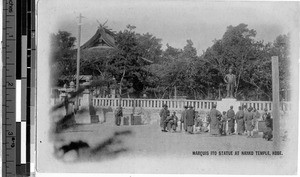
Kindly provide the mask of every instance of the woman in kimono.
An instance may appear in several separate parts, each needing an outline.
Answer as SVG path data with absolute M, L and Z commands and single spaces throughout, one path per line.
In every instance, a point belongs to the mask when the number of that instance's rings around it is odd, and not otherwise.
M 223 111 L 223 114 L 221 120 L 221 125 L 220 132 L 221 130 L 221 135 L 226 135 L 226 130 L 227 118 L 226 111 Z
M 188 110 L 186 112 L 186 121 L 187 131 L 189 134 L 193 134 L 193 130 L 194 132 L 193 128 L 195 121 L 195 109 L 194 111 L 193 106 L 190 105 Z
M 216 105 L 213 105 L 212 108 L 209 113 L 210 127 L 210 134 L 216 136 L 220 135 L 220 122 L 221 116 L 222 118 L 221 112 L 216 109 Z
M 236 114 L 235 117 L 237 124 L 237 131 L 238 135 L 242 135 L 244 133 L 245 129 L 244 124 L 245 126 L 244 121 L 244 111 L 243 111 L 241 106 L 239 106 L 239 110 Z
M 253 131 L 255 123 L 254 119 L 254 115 L 252 111 L 252 109 L 250 106 L 246 112 L 245 112 L 244 116 L 246 128 L 248 137 L 253 137 Z
M 228 129 L 227 134 L 229 134 L 229 135 L 234 133 L 235 129 L 235 113 L 233 109 L 233 106 L 230 106 L 230 108 L 227 112 L 228 125 Z

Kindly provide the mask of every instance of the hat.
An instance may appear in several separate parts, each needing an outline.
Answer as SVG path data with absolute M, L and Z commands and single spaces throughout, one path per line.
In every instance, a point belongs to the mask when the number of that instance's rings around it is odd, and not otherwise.
M 188 108 L 187 104 L 186 106 L 185 104 L 184 108 Z
M 167 104 L 164 104 L 163 107 L 168 107 Z
M 193 108 L 193 106 L 191 105 L 189 105 L 189 108 Z

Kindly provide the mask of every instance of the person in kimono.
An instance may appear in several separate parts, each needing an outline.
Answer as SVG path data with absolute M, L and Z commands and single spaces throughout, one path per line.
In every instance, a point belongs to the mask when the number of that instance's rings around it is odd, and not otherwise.
M 220 124 L 221 116 L 222 118 L 221 112 L 216 109 L 217 106 L 214 104 L 211 109 L 208 116 L 209 116 L 210 124 L 210 134 L 214 136 L 216 136 L 220 135 Z
M 70 117 L 69 118 L 67 122 L 66 123 L 71 126 L 72 125 L 76 124 L 75 118 L 75 114 L 76 110 L 75 109 L 75 104 L 74 106 L 75 102 L 74 99 L 70 99 L 71 97 L 71 93 L 67 93 L 67 94 L 64 100 L 65 112 L 66 110 L 66 116 Z
M 117 110 L 116 108 L 115 117 L 115 124 L 118 126 L 120 126 L 121 122 L 121 119 L 123 115 L 122 107 L 120 106 L 118 106 Z
M 244 133 L 245 129 L 244 124 L 245 126 L 244 121 L 244 111 L 243 111 L 241 106 L 239 106 L 239 111 L 236 113 L 235 118 L 235 119 L 237 123 L 237 133 L 238 135 L 242 135 Z
M 244 116 L 247 111 L 248 113 L 248 110 L 247 105 L 245 105 L 243 106 Z M 247 133 L 246 124 L 245 118 L 244 120 L 244 133 Z
M 263 139 L 266 139 L 268 141 L 272 140 L 273 136 L 272 132 L 273 130 L 273 119 L 272 121 L 271 116 L 269 112 L 267 115 L 266 113 L 265 121 L 266 129 L 263 133 Z
M 257 123 L 260 118 L 260 113 L 255 109 L 257 108 L 253 108 L 253 112 L 252 110 L 254 117 L 255 125 L 254 126 L 254 130 L 257 131 L 258 129 L 258 124 Z
M 230 108 L 227 112 L 228 125 L 228 129 L 227 134 L 228 134 L 230 135 L 234 133 L 235 129 L 235 113 L 233 109 L 233 106 L 230 106 Z
M 226 130 L 227 118 L 226 111 L 223 111 L 223 113 L 221 119 L 221 125 L 220 129 L 221 135 L 226 135 Z
M 180 128 L 181 132 L 182 130 L 182 125 L 185 132 L 187 132 L 186 119 L 186 114 L 188 106 L 184 106 L 184 109 L 181 115 L 180 123 L 181 121 L 180 125 L 181 123 Z
M 248 136 L 246 137 L 253 137 L 253 131 L 255 124 L 254 119 L 254 115 L 252 111 L 252 109 L 250 106 L 247 111 L 244 114 L 244 118 L 246 127 L 247 133 Z
M 267 107 L 266 109 L 265 107 L 264 112 L 262 116 L 263 121 L 265 121 L 265 120 L 269 113 Z
M 160 116 L 160 124 L 162 132 L 167 132 L 166 127 L 167 127 L 167 123 L 166 120 L 168 117 L 169 115 L 170 117 L 170 111 L 168 110 L 168 106 L 165 104 L 161 110 L 159 114 Z
M 176 112 L 174 111 L 172 115 L 168 117 L 166 121 L 167 121 L 167 127 L 168 131 L 172 132 L 176 132 L 177 125 L 178 119 L 177 115 L 176 117 Z
M 193 134 L 193 129 L 195 117 L 195 109 L 194 111 L 193 106 L 190 105 L 188 110 L 186 112 L 186 120 L 187 132 L 191 134 Z

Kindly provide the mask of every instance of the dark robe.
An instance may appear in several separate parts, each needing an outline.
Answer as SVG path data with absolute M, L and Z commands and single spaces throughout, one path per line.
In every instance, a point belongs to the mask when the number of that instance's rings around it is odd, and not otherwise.
M 216 110 L 218 109 L 212 108 L 214 109 L 211 109 L 209 113 L 210 127 L 210 133 L 213 135 L 219 135 L 220 133 L 220 119 L 222 115 L 221 115 L 220 111 Z
M 174 129 L 172 130 L 176 131 L 176 129 L 178 125 L 177 126 L 178 119 L 179 118 L 175 115 L 176 116 L 172 115 L 168 117 L 167 120 L 167 129 L 169 130 Z
M 266 120 L 266 119 L 270 113 L 268 112 L 264 112 L 262 115 L 262 119 L 265 120 Z
M 163 108 L 160 112 L 160 114 L 159 114 L 161 119 L 160 122 L 160 126 L 163 128 L 165 128 L 167 124 L 166 120 L 169 115 L 170 115 L 170 111 L 166 109 Z
M 244 133 L 245 129 L 244 124 L 244 111 L 241 110 L 237 112 L 235 116 L 236 122 L 237 120 L 237 133 Z
M 195 111 L 192 109 L 188 109 L 186 112 L 186 126 L 193 126 L 194 124 L 195 115 Z
M 272 135 L 273 127 L 273 120 L 269 117 L 267 117 L 271 115 L 267 115 L 266 119 L 265 120 L 266 129 L 263 133 L 263 138 L 269 141 L 270 140 L 273 138 L 273 133 Z
M 254 114 L 251 112 L 247 111 L 246 110 L 244 114 L 244 118 L 246 125 L 246 130 L 249 131 L 253 131 L 254 127 Z
M 234 133 L 235 129 L 235 113 L 233 109 L 229 109 L 227 112 L 228 124 L 228 133 Z
M 117 108 L 115 115 L 115 124 L 118 126 L 120 126 L 121 122 L 121 118 L 123 115 L 122 108 Z

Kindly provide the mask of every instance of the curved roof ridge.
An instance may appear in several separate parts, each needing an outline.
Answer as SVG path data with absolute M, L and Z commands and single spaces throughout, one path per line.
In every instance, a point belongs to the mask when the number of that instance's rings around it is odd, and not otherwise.
M 108 31 L 113 34 L 112 32 L 105 28 L 99 27 L 101 28 L 98 28 L 95 34 L 86 42 L 80 47 L 81 50 L 84 49 L 92 48 L 96 46 L 94 46 L 98 41 L 101 36 L 102 38 L 107 45 L 111 47 L 116 47 L 114 39 L 114 37 L 109 34 L 105 31 Z

